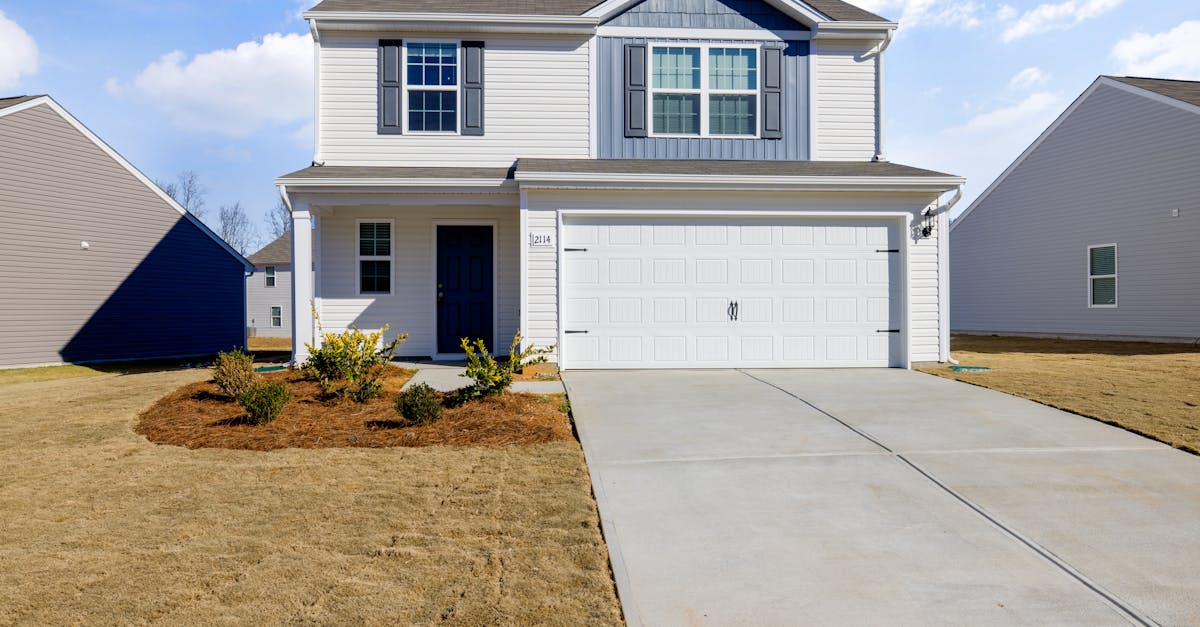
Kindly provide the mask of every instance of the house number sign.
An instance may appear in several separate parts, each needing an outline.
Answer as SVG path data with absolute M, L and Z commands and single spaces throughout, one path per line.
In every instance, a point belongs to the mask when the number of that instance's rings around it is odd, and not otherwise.
M 528 234 L 529 242 L 529 247 L 532 249 L 553 248 L 554 246 L 553 232 L 546 231 L 544 232 L 531 232 Z

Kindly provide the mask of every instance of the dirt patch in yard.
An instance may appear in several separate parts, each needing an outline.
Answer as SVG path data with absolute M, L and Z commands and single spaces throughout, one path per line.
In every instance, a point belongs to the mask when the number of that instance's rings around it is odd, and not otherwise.
M 396 394 L 414 372 L 394 367 L 384 381 L 384 392 L 376 399 L 362 404 L 346 399 L 327 398 L 317 383 L 302 372 L 288 370 L 263 374 L 264 380 L 284 382 L 294 396 L 278 418 L 264 425 L 256 426 L 244 423 L 245 410 L 223 395 L 212 381 L 192 383 L 165 396 L 140 415 L 136 430 L 152 442 L 193 448 L 222 448 L 252 450 L 295 448 L 460 446 L 501 446 L 574 440 L 567 415 L 562 411 L 563 395 L 547 396 L 508 393 L 444 409 L 440 420 L 428 425 L 409 426 L 395 408 Z
M 619 625 L 621 620 L 583 456 L 577 441 L 561 441 L 531 446 L 291 449 L 262 452 L 156 446 L 132 431 L 138 414 L 162 396 L 212 376 L 201 370 L 19 384 L 0 388 L 0 560 L 0 624 L 277 624 Z
M 998 390 L 1119 426 L 1190 452 L 1200 454 L 1200 350 L 1190 345 L 981 336 L 955 336 L 952 340 L 952 355 L 964 365 L 990 367 L 990 372 L 954 372 L 943 366 L 921 367 L 921 371 Z
M 292 348 L 292 339 L 285 337 L 252 337 L 247 339 L 247 349 L 252 352 L 290 352 Z

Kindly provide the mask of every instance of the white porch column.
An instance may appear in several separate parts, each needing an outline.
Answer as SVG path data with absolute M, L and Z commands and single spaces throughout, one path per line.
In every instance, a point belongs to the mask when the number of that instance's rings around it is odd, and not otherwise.
M 309 353 L 307 345 L 315 342 L 314 316 L 313 225 L 312 213 L 307 201 L 292 199 L 292 251 L 293 285 L 292 300 L 293 322 L 293 361 L 298 364 L 307 360 Z

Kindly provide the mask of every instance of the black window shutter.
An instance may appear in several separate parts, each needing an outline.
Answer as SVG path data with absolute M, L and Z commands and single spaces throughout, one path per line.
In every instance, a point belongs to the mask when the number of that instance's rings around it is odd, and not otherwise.
M 378 133 L 383 134 L 401 134 L 403 126 L 402 95 L 402 40 L 380 40 L 378 47 Z
M 647 85 L 646 58 L 647 48 L 646 44 L 625 44 L 624 49 L 624 137 L 647 137 Z
M 462 124 L 461 135 L 484 135 L 484 41 L 462 41 L 463 56 L 462 83 Z
M 761 136 L 765 139 L 781 139 L 783 135 L 783 47 L 775 46 L 764 46 L 763 51 L 763 74 L 761 87 L 762 109 L 762 123 Z

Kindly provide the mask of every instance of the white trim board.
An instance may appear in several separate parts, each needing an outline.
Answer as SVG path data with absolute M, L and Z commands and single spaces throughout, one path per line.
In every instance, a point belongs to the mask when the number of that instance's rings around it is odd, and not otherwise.
M 20 112 L 44 104 L 61 117 L 149 189 L 191 223 L 200 228 L 203 233 L 218 244 L 227 252 L 242 264 L 245 270 L 252 273 L 254 269 L 253 265 L 242 255 L 218 236 L 201 221 L 180 205 L 114 149 L 101 139 L 80 121 L 69 113 L 51 97 L 47 95 L 38 97 L 0 110 L 0 118 Z
M 748 42 L 779 41 L 806 41 L 812 38 L 812 31 L 759 29 L 709 29 L 699 30 L 691 28 L 602 26 L 596 30 L 596 37 L 645 38 L 649 39 L 728 40 L 744 40 Z
M 1057 117 L 1051 125 L 1036 138 L 1034 142 L 1019 155 L 1016 160 L 995 179 L 950 226 L 951 232 L 961 224 L 978 206 L 984 202 L 1007 177 L 1011 175 L 1059 126 L 1102 86 L 1108 86 L 1164 104 L 1195 113 L 1200 114 L 1200 107 L 1141 88 L 1133 86 L 1105 76 L 1100 76 L 1061 114 Z

